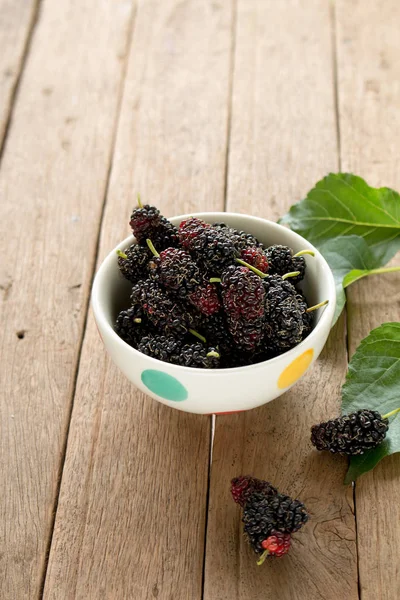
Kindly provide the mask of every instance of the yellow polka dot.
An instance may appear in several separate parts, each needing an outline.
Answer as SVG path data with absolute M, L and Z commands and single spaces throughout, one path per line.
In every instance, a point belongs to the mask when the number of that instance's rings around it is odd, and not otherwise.
M 296 382 L 306 371 L 310 365 L 314 354 L 314 349 L 309 349 L 299 356 L 293 362 L 289 364 L 281 374 L 278 381 L 278 387 L 281 389 L 287 388 Z

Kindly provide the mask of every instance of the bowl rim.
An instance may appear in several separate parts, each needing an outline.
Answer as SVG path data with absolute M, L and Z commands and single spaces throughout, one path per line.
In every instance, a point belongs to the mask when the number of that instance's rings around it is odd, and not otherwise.
M 217 377 L 225 374 L 242 373 L 251 369 L 255 370 L 264 368 L 264 366 L 277 364 L 284 359 L 288 364 L 303 351 L 314 347 L 314 342 L 318 337 L 320 331 L 326 322 L 331 329 L 336 305 L 336 288 L 333 274 L 326 260 L 316 247 L 306 239 L 287 227 L 264 218 L 246 214 L 231 212 L 198 212 L 174 216 L 167 218 L 176 226 L 183 220 L 192 217 L 200 218 L 208 222 L 224 222 L 224 217 L 231 217 L 244 219 L 250 221 L 256 221 L 263 225 L 278 230 L 284 230 L 301 242 L 315 253 L 315 259 L 321 263 L 328 283 L 328 298 L 329 302 L 324 308 L 314 328 L 308 336 L 293 348 L 277 356 L 255 364 L 251 365 L 213 369 L 201 369 L 194 367 L 183 366 L 165 362 L 140 352 L 125 342 L 116 332 L 106 317 L 99 298 L 99 292 L 106 274 L 113 263 L 117 266 L 116 255 L 117 250 L 124 250 L 137 240 L 133 235 L 127 237 L 116 245 L 106 256 L 97 271 L 93 282 L 91 296 L 91 303 L 96 323 L 108 332 L 120 346 L 122 350 L 156 365 L 168 365 L 168 369 L 180 373 L 187 373 L 200 374 Z

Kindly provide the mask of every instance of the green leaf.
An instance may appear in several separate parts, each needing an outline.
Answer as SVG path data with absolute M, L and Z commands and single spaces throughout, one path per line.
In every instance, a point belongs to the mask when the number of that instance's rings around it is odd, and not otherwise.
M 386 264 L 396 253 L 400 248 L 400 195 L 389 188 L 372 188 L 361 178 L 352 174 L 330 174 L 320 181 L 316 185 L 307 195 L 307 198 L 292 206 L 289 212 L 280 221 L 287 224 L 295 231 L 306 238 L 312 243 L 319 246 L 326 240 L 340 236 L 356 235 L 363 238 L 378 261 L 380 265 Z
M 351 360 L 345 383 L 342 389 L 342 413 L 347 414 L 365 408 L 376 410 L 383 415 L 388 413 L 400 406 L 400 322 L 388 322 L 371 331 L 369 335 L 362 340 Z M 400 414 L 391 417 L 388 432 L 384 442 L 376 448 L 360 456 L 351 457 L 349 469 L 344 483 L 353 481 L 362 474 L 374 468 L 384 457 L 400 451 Z
M 327 261 L 333 273 L 336 285 L 337 304 L 334 319 L 335 324 L 342 311 L 346 302 L 346 297 L 344 289 L 344 281 L 348 277 L 356 272 L 368 273 L 375 268 L 380 266 L 380 263 L 374 255 L 363 238 L 354 235 L 330 239 L 319 246 L 320 251 Z

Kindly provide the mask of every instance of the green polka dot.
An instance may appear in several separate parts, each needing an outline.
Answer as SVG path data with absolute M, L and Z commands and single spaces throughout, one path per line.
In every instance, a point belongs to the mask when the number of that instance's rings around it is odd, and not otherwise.
M 150 391 L 167 400 L 179 402 L 187 399 L 188 393 L 185 387 L 174 377 L 166 373 L 156 370 L 149 369 L 142 372 L 141 377 L 142 382 Z

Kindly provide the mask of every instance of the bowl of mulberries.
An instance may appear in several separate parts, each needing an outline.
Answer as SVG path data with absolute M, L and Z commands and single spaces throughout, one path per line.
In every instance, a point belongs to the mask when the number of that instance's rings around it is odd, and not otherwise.
M 95 277 L 92 293 L 93 312 L 102 339 L 112 359 L 125 375 L 142 391 L 163 403 L 180 410 L 202 414 L 227 413 L 255 408 L 281 395 L 300 379 L 320 353 L 327 339 L 335 311 L 335 284 L 331 270 L 322 255 L 308 241 L 284 226 L 258 217 L 232 213 L 204 213 L 166 218 L 156 206 L 142 203 L 140 197 L 128 220 L 132 233 L 106 257 Z

